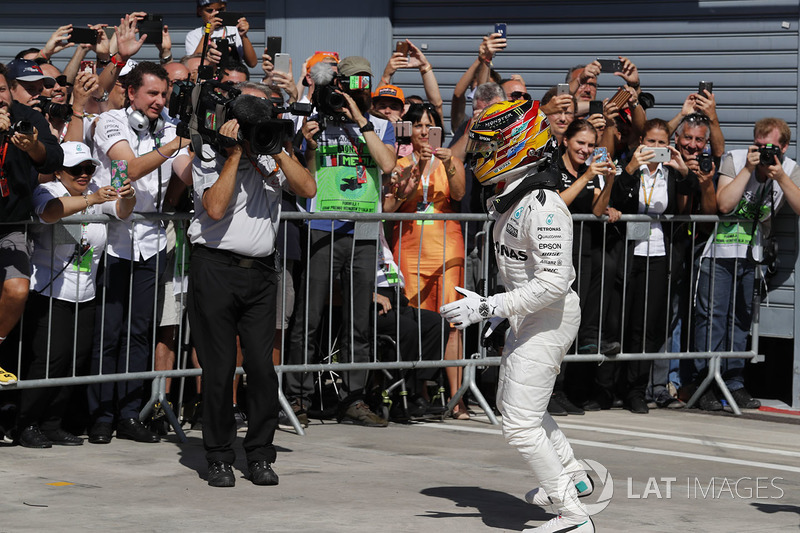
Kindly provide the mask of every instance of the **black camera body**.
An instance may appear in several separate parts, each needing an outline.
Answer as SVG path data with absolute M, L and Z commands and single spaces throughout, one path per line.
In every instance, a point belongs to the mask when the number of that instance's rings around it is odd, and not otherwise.
M 341 93 L 334 84 L 318 85 L 312 95 L 312 103 L 317 110 L 319 115 L 320 130 L 324 130 L 328 122 L 339 124 L 349 121 L 343 109 L 346 105 L 346 101 L 342 93 Z
M 775 158 L 777 155 L 778 161 L 782 161 L 782 153 L 780 147 L 772 144 L 768 144 L 764 146 L 759 148 L 760 160 L 760 164 L 766 166 L 771 166 L 775 164 Z
M 16 122 L 11 124 L 8 130 L 4 131 L 0 131 L 0 136 L 6 135 L 11 136 L 17 133 L 25 135 L 32 135 L 34 132 L 34 128 L 31 122 L 23 120 L 20 120 Z
M 66 121 L 72 117 L 73 110 L 71 105 L 55 103 L 49 98 L 41 96 L 39 98 L 39 104 L 34 107 L 41 109 L 42 114 L 48 115 L 52 119 Z
M 703 152 L 703 153 L 698 154 L 697 159 L 699 166 L 700 171 L 704 173 L 710 172 L 713 168 L 713 158 L 711 154 Z
M 202 159 L 202 144 L 210 145 L 219 152 L 238 143 L 242 144 L 246 141 L 253 153 L 263 155 L 273 155 L 280 152 L 284 143 L 295 135 L 293 121 L 275 118 L 280 113 L 290 112 L 296 115 L 310 115 L 310 106 L 292 105 L 287 108 L 274 107 L 270 100 L 243 94 L 230 83 L 224 83 L 214 80 L 206 80 L 196 84 L 189 81 L 178 81 L 174 83 L 169 108 L 169 115 L 180 120 L 177 130 L 179 136 L 191 139 L 194 152 Z M 240 125 L 237 141 L 219 133 L 222 124 L 235 117 Z

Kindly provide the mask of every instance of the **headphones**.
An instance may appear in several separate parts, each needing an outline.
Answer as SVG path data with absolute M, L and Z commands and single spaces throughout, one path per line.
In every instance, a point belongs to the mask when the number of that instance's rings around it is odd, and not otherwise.
M 138 132 L 142 132 L 149 129 L 151 134 L 164 128 L 165 123 L 163 119 L 160 115 L 156 120 L 152 121 L 143 113 L 141 111 L 135 110 L 129 107 L 127 117 L 129 126 L 134 130 Z

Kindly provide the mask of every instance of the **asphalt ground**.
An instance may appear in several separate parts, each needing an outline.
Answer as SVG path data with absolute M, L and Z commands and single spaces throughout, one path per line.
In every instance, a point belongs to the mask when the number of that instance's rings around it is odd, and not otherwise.
M 158 444 L 140 444 L 114 438 L 110 444 L 37 450 L 11 446 L 0 449 L 0 531 L 203 531 L 426 532 L 519 531 L 551 518 L 550 510 L 527 505 L 523 496 L 535 483 L 518 453 L 504 442 L 500 430 L 478 414 L 470 420 L 391 425 L 387 428 L 367 428 L 313 420 L 304 438 L 283 430 L 276 434 L 278 487 L 257 487 L 243 477 L 246 466 L 238 434 L 235 488 L 209 488 L 204 479 L 206 466 L 200 431 L 187 431 L 188 442 L 180 444 L 174 434 Z M 800 416 L 716 416 L 694 411 L 653 410 L 649 415 L 633 415 L 622 409 L 557 418 L 579 458 L 588 460 L 598 487 L 584 502 L 593 506 L 596 531 L 629 532 L 742 532 L 795 531 L 800 530 Z

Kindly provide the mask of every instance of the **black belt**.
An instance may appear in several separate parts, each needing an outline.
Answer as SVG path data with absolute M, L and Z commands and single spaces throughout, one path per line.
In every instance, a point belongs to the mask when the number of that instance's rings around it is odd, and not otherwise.
M 252 257 L 246 256 L 227 250 L 211 248 L 203 245 L 195 245 L 195 249 L 194 254 L 198 251 L 207 252 L 208 258 L 213 261 L 242 268 L 257 268 L 277 271 L 275 264 L 275 252 L 267 256 L 257 257 Z

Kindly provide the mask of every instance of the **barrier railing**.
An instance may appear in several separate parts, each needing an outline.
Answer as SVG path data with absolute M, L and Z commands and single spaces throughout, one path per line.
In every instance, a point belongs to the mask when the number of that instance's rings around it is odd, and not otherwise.
M 492 423 L 497 425 L 497 420 L 477 384 L 476 368 L 500 365 L 501 356 L 488 356 L 480 341 L 480 327 L 460 338 L 459 358 L 446 358 L 448 329 L 439 317 L 441 337 L 438 341 L 438 355 L 422 354 L 422 313 L 416 310 L 416 340 L 419 350 L 414 359 L 404 361 L 399 345 L 410 332 L 401 329 L 399 312 L 394 326 L 395 358 L 381 357 L 377 350 L 378 336 L 376 322 L 380 314 L 378 305 L 369 305 L 371 346 L 367 355 L 354 353 L 355 335 L 353 326 L 343 333 L 349 337 L 349 353 L 342 354 L 334 331 L 334 319 L 344 315 L 345 323 L 354 324 L 353 293 L 347 309 L 349 316 L 337 313 L 335 303 L 337 296 L 333 258 L 339 237 L 328 229 L 321 238 L 313 242 L 310 231 L 298 242 L 305 245 L 300 279 L 293 283 L 301 298 L 310 298 L 308 269 L 315 250 L 313 246 L 330 244 L 328 255 L 328 279 L 325 290 L 327 312 L 317 319 L 327 323 L 327 332 L 310 339 L 307 305 L 289 306 L 287 300 L 287 284 L 292 282 L 288 276 L 282 276 L 278 307 L 280 315 L 289 308 L 306 309 L 302 317 L 294 316 L 293 328 L 302 327 L 302 335 L 294 335 L 303 339 L 302 356 L 299 360 L 296 353 L 288 353 L 287 334 L 280 335 L 280 363 L 276 368 L 282 381 L 289 374 L 298 373 L 380 371 L 461 368 L 464 373 L 457 390 L 451 390 L 451 397 L 446 406 L 446 412 L 451 412 L 468 389 Z M 371 266 L 377 274 L 380 257 L 380 224 L 393 222 L 399 226 L 397 234 L 403 235 L 403 224 L 421 225 L 420 241 L 426 243 L 424 233 L 427 228 L 436 231 L 438 221 L 456 221 L 463 225 L 460 242 L 464 250 L 463 257 L 457 257 L 463 269 L 458 283 L 469 288 L 471 279 L 491 280 L 490 262 L 491 247 L 488 242 L 491 220 L 484 214 L 410 214 L 388 213 L 377 214 L 309 213 L 283 212 L 282 225 L 314 220 L 333 225 L 338 216 L 356 223 L 349 259 L 341 270 L 349 276 L 350 287 L 355 287 L 354 271 L 356 241 L 367 241 Z M 626 251 L 631 232 L 637 232 L 636 225 L 659 221 L 671 227 L 675 224 L 684 224 L 690 236 L 697 235 L 699 225 L 736 221 L 732 218 L 700 215 L 672 216 L 624 215 L 618 224 L 628 224 L 628 237 L 623 237 L 622 267 L 614 266 L 622 275 L 622 318 L 618 333 L 623 349 L 621 353 L 611 356 L 600 353 L 606 322 L 612 318 L 607 312 L 600 312 L 596 333 L 598 341 L 594 352 L 581 351 L 578 347 L 566 356 L 565 362 L 617 362 L 647 360 L 709 359 L 707 374 L 687 405 L 693 405 L 713 381 L 717 383 L 735 414 L 741 413 L 726 386 L 720 370 L 720 360 L 727 358 L 747 358 L 758 361 L 758 312 L 753 313 L 750 350 L 694 351 L 687 349 L 670 350 L 670 344 L 658 350 L 627 351 L 625 313 L 626 287 L 629 255 Z M 151 397 L 140 414 L 141 419 L 146 418 L 158 401 L 164 408 L 168 419 L 181 439 L 185 438 L 177 418 L 167 402 L 167 379 L 181 379 L 179 399 L 183 398 L 184 378 L 199 376 L 202 370 L 188 366 L 190 347 L 188 326 L 185 319 L 178 324 L 177 338 L 181 340 L 177 369 L 156 369 L 152 356 L 149 370 L 141 372 L 120 372 L 85 375 L 77 368 L 75 348 L 71 375 L 64 377 L 46 377 L 42 379 L 28 379 L 20 372 L 17 384 L 5 387 L 22 389 L 53 386 L 101 383 L 132 380 L 153 380 Z M 605 217 L 599 219 L 591 215 L 575 215 L 574 246 L 583 246 L 579 236 L 584 234 L 583 225 L 601 225 L 599 307 L 610 299 L 607 291 L 611 268 L 605 256 L 609 225 Z M 192 216 L 188 214 L 135 214 L 132 218 L 135 223 L 157 220 L 171 220 L 184 225 Z M 673 334 L 671 321 L 677 316 L 672 310 L 673 279 L 658 281 L 667 284 L 667 341 Z M 298 434 L 303 434 L 303 429 L 295 417 L 289 401 L 281 388 L 279 395 L 281 405 Z M 94 222 L 109 223 L 110 217 L 100 216 L 74 216 L 64 219 L 60 225 Z M 688 297 L 693 301 L 694 281 L 696 277 L 695 262 L 690 259 L 686 288 Z M 442 231 L 442 272 L 446 271 L 452 261 L 446 255 L 448 232 Z M 285 238 L 277 251 L 283 259 L 282 268 L 286 271 L 290 240 Z M 679 316 L 685 327 L 692 323 L 692 304 L 685 316 Z M 17 357 L 17 367 L 22 369 L 24 350 L 20 339 Z M 477 266 L 480 275 L 475 276 L 474 249 L 480 250 L 480 259 Z M 177 252 L 182 263 L 188 260 L 187 249 L 180 247 Z M 590 267 L 581 262 L 576 265 L 578 280 L 583 279 L 581 269 Z M 156 352 L 157 338 L 154 330 L 151 339 L 151 354 Z M 490 283 L 486 282 L 474 290 L 485 295 Z M 378 293 L 378 283 L 376 278 L 371 280 L 373 292 Z M 409 252 L 398 245 L 395 250 L 398 256 Z M 674 251 L 672 242 L 666 254 L 671 260 Z M 153 318 L 158 316 L 157 302 L 153 301 Z M 417 252 L 417 268 L 421 265 L 422 252 Z M 417 274 L 404 271 L 406 278 Z M 752 309 L 757 310 L 759 302 L 755 300 Z M 320 349 L 313 349 L 316 342 L 321 344 Z M 102 294 L 98 293 L 97 299 L 102 303 Z M 683 346 L 692 346 L 687 339 Z M 474 350 L 467 345 L 476 345 Z

